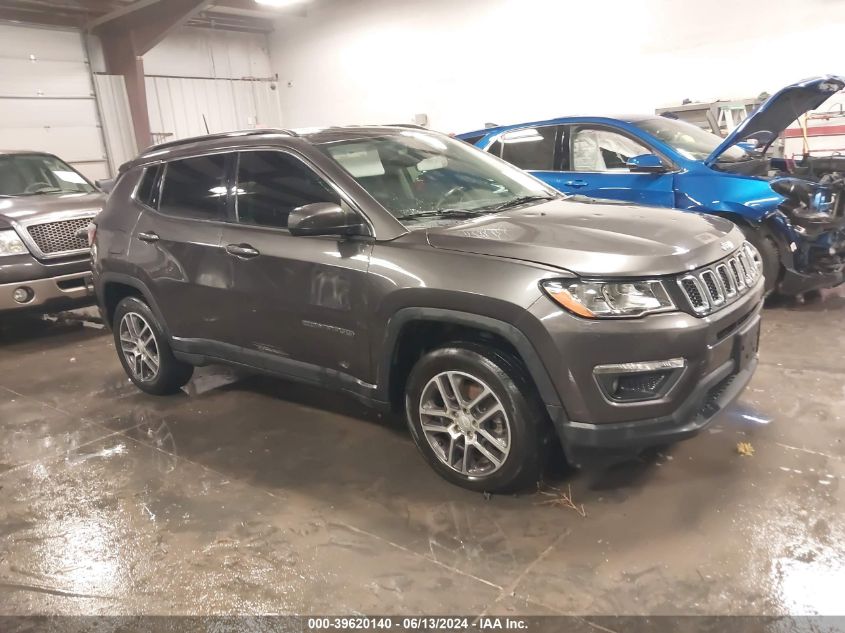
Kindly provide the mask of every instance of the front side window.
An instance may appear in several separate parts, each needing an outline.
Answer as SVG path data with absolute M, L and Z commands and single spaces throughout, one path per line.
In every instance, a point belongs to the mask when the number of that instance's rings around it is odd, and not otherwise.
M 624 135 L 609 130 L 601 129 L 581 128 L 576 131 L 571 142 L 572 153 L 571 162 L 573 171 L 590 172 L 599 172 L 628 171 L 625 161 L 635 156 L 652 153 L 648 148 Z
M 93 193 L 95 189 L 82 175 L 66 163 L 51 155 L 35 154 L 20 154 L 16 155 L 0 155 L 0 196 L 12 197 L 25 196 L 75 194 Z
M 522 169 L 529 170 L 553 170 L 557 135 L 557 126 L 546 126 L 545 127 L 529 128 L 511 131 L 504 134 L 499 139 L 502 145 L 501 157 L 505 160 Z
M 272 151 L 255 151 L 239 153 L 238 181 L 236 191 L 237 216 L 239 223 L 278 228 L 287 228 L 289 214 L 293 209 L 308 204 L 322 202 L 340 204 L 340 199 L 336 192 L 315 173 L 301 161 L 285 153 Z
M 514 167 L 451 138 L 423 131 L 407 130 L 370 137 L 322 143 L 316 146 L 333 159 L 353 177 L 370 195 L 403 224 L 415 228 L 429 216 L 465 216 L 493 212 L 535 200 L 557 197 L 557 193 L 538 180 Z
M 226 176 L 225 172 L 226 156 L 222 154 L 211 155 L 171 161 L 166 165 L 159 209 L 162 213 L 173 216 L 200 219 L 219 220 L 224 216 L 227 197 Z

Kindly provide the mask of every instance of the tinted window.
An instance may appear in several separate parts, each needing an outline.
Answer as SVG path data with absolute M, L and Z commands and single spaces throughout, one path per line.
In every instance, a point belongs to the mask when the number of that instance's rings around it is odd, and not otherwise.
M 155 165 L 145 169 L 136 193 L 136 199 L 140 202 L 153 208 L 157 208 L 159 193 L 159 176 L 162 165 Z
M 214 155 L 171 161 L 166 166 L 160 205 L 160 211 L 169 215 L 206 219 L 221 219 L 224 214 L 227 195 L 225 180 L 225 154 Z
M 531 170 L 553 170 L 556 142 L 557 127 L 547 127 L 531 128 L 516 130 L 504 134 L 500 138 L 502 145 L 502 158 L 522 169 Z
M 325 202 L 340 204 L 340 199 L 333 189 L 301 161 L 287 154 L 269 151 L 263 152 L 240 152 L 237 192 L 237 208 L 238 218 L 241 223 L 280 228 L 286 228 L 290 212 L 297 207 L 312 203 Z
M 572 169 L 576 171 L 595 172 L 618 171 L 629 171 L 625 163 L 629 158 L 643 154 L 652 153 L 648 148 L 624 135 L 606 129 L 591 129 L 583 128 L 576 131 L 572 141 Z

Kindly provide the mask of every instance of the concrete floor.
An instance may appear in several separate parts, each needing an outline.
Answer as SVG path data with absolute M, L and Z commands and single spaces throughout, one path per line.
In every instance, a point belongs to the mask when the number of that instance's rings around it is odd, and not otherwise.
M 199 371 L 187 394 L 158 399 L 138 392 L 123 375 L 108 334 L 85 316 L 51 322 L 31 320 L 0 331 L 0 614 L 440 613 L 553 614 L 842 614 L 845 609 L 845 464 L 845 363 L 845 291 L 828 293 L 817 303 L 766 310 L 759 370 L 745 396 L 706 433 L 645 460 L 560 474 L 550 485 L 567 491 L 586 516 L 558 503 L 553 492 L 486 498 L 446 484 L 423 462 L 402 426 L 332 394 L 265 378 L 237 378 L 218 368 Z M 737 442 L 750 442 L 754 456 L 738 455 Z

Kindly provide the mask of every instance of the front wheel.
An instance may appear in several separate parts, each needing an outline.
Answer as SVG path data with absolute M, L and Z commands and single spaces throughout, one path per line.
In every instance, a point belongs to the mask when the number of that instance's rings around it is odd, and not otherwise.
M 761 230 L 748 227 L 740 227 L 746 238 L 757 250 L 760 255 L 762 270 L 764 277 L 764 292 L 767 297 L 776 292 L 783 272 L 778 248 L 774 238 Z
M 549 426 L 541 403 L 532 386 L 519 370 L 515 360 L 493 352 L 468 346 L 449 346 L 429 352 L 417 362 L 409 377 L 406 395 L 406 416 L 415 443 L 430 465 L 448 481 L 475 491 L 496 492 L 516 491 L 535 484 L 541 476 L 545 462 Z

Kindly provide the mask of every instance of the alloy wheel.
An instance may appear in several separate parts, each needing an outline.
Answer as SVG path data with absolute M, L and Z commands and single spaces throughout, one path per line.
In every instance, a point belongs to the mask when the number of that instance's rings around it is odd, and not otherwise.
M 421 427 L 430 446 L 439 460 L 460 474 L 474 477 L 487 476 L 499 470 L 506 461 L 511 445 L 511 433 L 510 424 L 502 402 L 490 387 L 480 379 L 468 373 L 456 371 L 446 371 L 435 375 L 424 387 L 420 396 L 419 411 Z
M 122 317 L 119 328 L 119 335 L 122 353 L 133 376 L 139 381 L 148 382 L 155 380 L 159 372 L 160 360 L 158 345 L 153 331 L 150 325 L 143 316 L 134 312 L 129 312 Z

